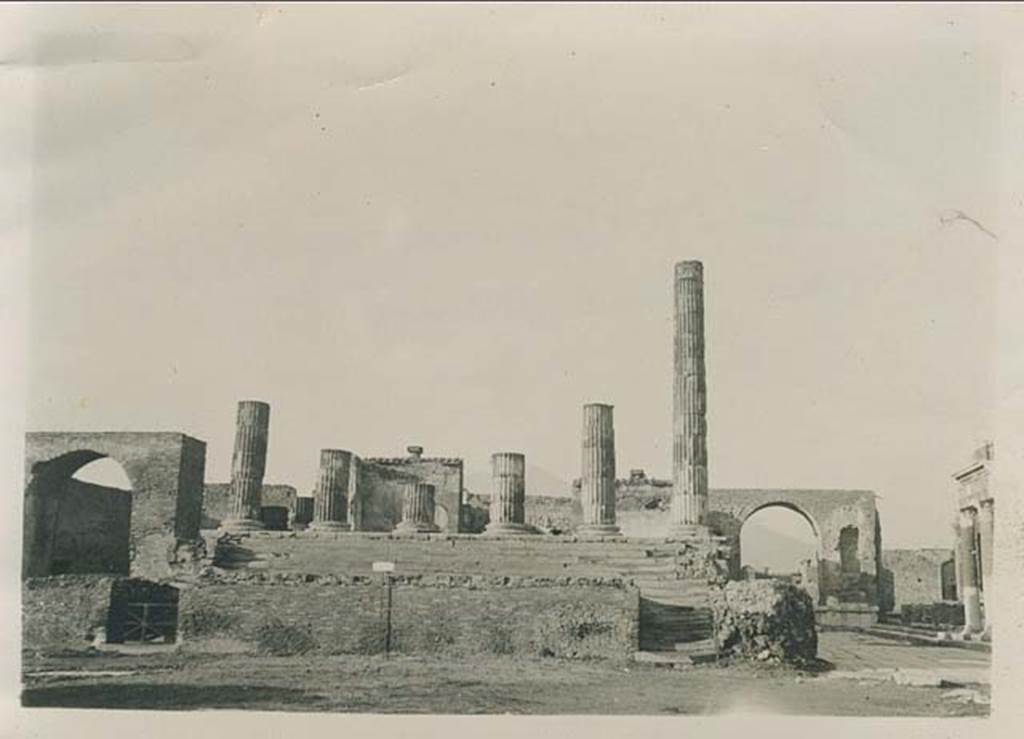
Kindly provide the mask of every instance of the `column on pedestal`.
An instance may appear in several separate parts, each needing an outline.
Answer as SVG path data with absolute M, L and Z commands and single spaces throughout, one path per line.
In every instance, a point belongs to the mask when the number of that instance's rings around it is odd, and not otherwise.
M 490 521 L 485 530 L 484 534 L 523 534 L 532 533 L 533 529 L 525 525 L 525 456 L 520 453 L 506 453 L 492 454 L 492 493 L 490 507 Z
M 706 395 L 703 267 L 699 261 L 685 261 L 675 265 L 674 282 L 674 376 L 673 399 L 673 492 L 670 513 L 670 538 L 687 538 L 706 533 L 705 520 L 707 506 Z
M 270 406 L 262 401 L 241 401 L 238 405 L 234 451 L 232 461 L 231 502 L 231 514 L 222 524 L 223 528 L 235 531 L 259 530 L 264 528 L 261 518 L 262 489 L 267 457 Z
M 314 529 L 338 531 L 345 531 L 350 529 L 348 521 L 348 501 L 354 461 L 351 451 L 335 449 L 321 449 L 317 486 L 314 495 L 314 503 L 313 520 L 309 526 Z
M 395 528 L 396 533 L 432 533 L 440 531 L 434 522 L 435 506 L 435 486 L 430 484 L 415 482 L 409 482 L 403 486 L 403 497 L 402 520 Z

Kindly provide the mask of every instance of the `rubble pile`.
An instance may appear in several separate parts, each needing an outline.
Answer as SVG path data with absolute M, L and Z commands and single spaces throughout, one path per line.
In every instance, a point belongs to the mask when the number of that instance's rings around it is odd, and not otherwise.
M 745 658 L 786 662 L 808 662 L 816 659 L 817 649 L 814 606 L 809 595 L 797 586 L 781 580 L 764 579 L 752 581 L 733 581 L 713 591 L 711 597 L 716 639 L 723 654 Z

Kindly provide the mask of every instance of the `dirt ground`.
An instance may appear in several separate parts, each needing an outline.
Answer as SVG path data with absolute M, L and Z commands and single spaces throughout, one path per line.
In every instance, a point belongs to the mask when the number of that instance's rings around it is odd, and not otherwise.
M 365 656 L 315 657 L 191 656 L 170 652 L 143 656 L 100 653 L 25 658 L 23 704 L 28 707 L 46 706 L 176 710 L 225 709 L 319 712 L 570 715 L 575 714 L 628 714 L 635 715 L 760 713 L 859 716 L 987 716 L 988 686 L 969 686 L 982 701 L 954 699 L 955 686 L 920 687 L 857 679 L 829 679 L 827 662 L 817 674 L 782 667 L 710 664 L 678 669 L 669 667 L 602 661 L 571 662 L 548 659 L 489 658 L 460 661 L 432 658 Z M 849 638 L 838 646 L 850 648 Z

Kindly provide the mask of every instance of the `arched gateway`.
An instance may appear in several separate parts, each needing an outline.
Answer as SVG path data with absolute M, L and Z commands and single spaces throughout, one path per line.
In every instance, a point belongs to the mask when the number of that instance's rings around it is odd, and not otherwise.
M 880 532 L 874 494 L 870 491 L 814 490 L 712 489 L 709 493 L 708 524 L 713 533 L 725 537 L 730 545 L 730 577 L 740 578 L 741 557 L 740 534 L 744 523 L 756 512 L 769 507 L 783 507 L 794 511 L 807 520 L 817 539 L 817 555 L 807 575 L 818 595 L 818 605 L 825 605 L 834 602 L 878 606 L 878 564 L 880 557 Z
M 178 545 L 194 543 L 199 537 L 205 461 L 205 443 L 180 433 L 154 432 L 41 432 L 26 434 L 26 482 L 23 519 L 23 577 L 43 577 L 53 574 L 61 505 L 69 493 L 69 482 L 78 470 L 93 461 L 107 457 L 117 462 L 123 469 L 131 484 L 130 515 L 115 517 L 121 526 L 127 526 L 128 556 L 121 573 L 139 577 L 161 577 L 168 574 Z

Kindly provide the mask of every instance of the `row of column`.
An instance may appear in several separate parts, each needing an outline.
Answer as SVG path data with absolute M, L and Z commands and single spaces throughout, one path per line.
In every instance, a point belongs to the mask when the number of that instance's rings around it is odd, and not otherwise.
M 704 333 L 703 269 L 701 262 L 687 261 L 675 265 L 674 286 L 673 490 L 670 534 L 683 537 L 694 536 L 704 525 L 707 506 L 706 397 Z M 615 522 L 615 460 L 613 406 L 594 402 L 583 407 L 581 482 L 582 533 L 593 535 L 616 535 L 620 532 Z M 232 472 L 232 516 L 224 524 L 227 529 L 248 530 L 263 528 L 260 518 L 263 478 L 266 464 L 270 405 L 259 401 L 241 401 L 238 410 Z M 337 530 L 348 529 L 348 503 L 354 492 L 358 459 L 347 450 L 322 449 L 315 495 L 312 528 Z M 529 533 L 532 529 L 525 524 L 525 455 L 503 451 L 492 456 L 492 493 L 489 524 L 485 533 Z M 422 530 L 433 525 L 434 487 L 416 482 L 403 490 L 403 530 Z
M 971 507 L 960 510 L 955 528 L 956 548 L 956 562 L 959 597 L 964 606 L 965 622 L 965 632 L 972 633 L 991 630 L 992 626 L 991 589 L 992 581 L 992 551 L 994 532 L 993 499 L 980 501 L 978 509 Z M 983 615 L 982 606 L 983 595 L 986 606 Z

